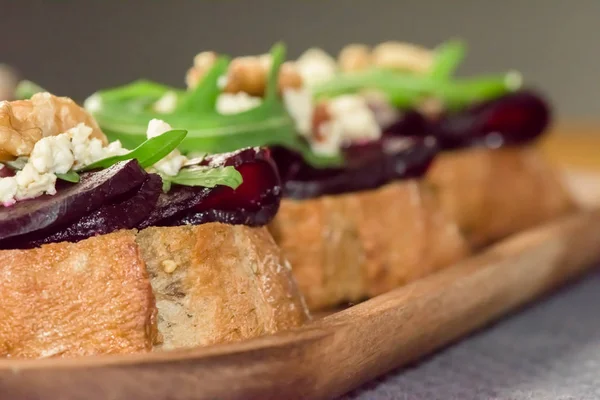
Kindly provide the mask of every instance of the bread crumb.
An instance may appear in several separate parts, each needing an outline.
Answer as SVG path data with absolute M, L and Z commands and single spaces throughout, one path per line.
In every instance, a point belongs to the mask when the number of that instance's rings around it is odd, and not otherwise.
M 167 273 L 173 273 L 176 269 L 178 266 L 178 264 L 173 260 L 165 260 L 161 263 L 163 270 Z

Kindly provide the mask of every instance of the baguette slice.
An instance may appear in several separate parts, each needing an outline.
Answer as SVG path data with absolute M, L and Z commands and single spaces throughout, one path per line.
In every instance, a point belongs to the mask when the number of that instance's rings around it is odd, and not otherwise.
M 282 256 L 266 228 L 252 228 L 215 223 L 196 226 L 184 226 L 169 228 L 148 228 L 138 233 L 137 240 L 149 271 L 158 309 L 158 328 L 163 337 L 156 349 L 170 349 L 236 341 L 292 328 L 303 324 L 307 317 L 306 306 L 293 281 L 289 264 Z
M 390 183 L 375 190 L 331 196 L 326 196 L 300 201 L 284 199 L 277 216 L 269 227 L 274 237 L 293 266 L 293 273 L 311 310 L 320 310 L 333 307 L 344 302 L 355 302 L 384 292 L 422 277 L 465 257 L 468 253 L 468 247 L 454 223 L 443 215 L 432 192 L 421 182 L 413 180 Z
M 521 147 L 494 149 L 474 148 L 442 153 L 436 159 L 426 177 L 426 181 L 436 189 L 444 212 L 456 221 L 463 233 L 474 247 L 479 247 L 512 234 L 566 213 L 574 209 L 575 205 L 556 172 L 534 147 Z
M 98 354 L 142 352 L 179 347 L 199 346 L 248 338 L 300 325 L 308 319 L 307 311 L 291 277 L 289 268 L 266 229 L 213 223 L 204 225 L 167 228 L 149 228 L 140 232 L 124 231 L 95 237 L 76 243 L 49 244 L 37 249 L 0 251 L 0 297 L 0 356 L 30 358 L 57 356 L 67 357 Z

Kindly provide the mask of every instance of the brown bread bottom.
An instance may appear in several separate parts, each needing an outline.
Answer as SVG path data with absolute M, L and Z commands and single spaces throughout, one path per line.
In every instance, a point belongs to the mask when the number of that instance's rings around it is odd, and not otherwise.
M 0 356 L 26 358 L 59 356 L 66 357 L 100 354 L 128 353 L 206 345 L 245 339 L 298 326 L 305 322 L 308 316 L 303 300 L 295 286 L 289 268 L 266 229 L 210 223 L 205 225 L 168 228 L 150 228 L 139 232 L 121 231 L 88 239 L 77 243 L 50 244 L 37 249 L 0 251 Z
M 405 284 L 451 264 L 484 245 L 569 212 L 576 207 L 555 172 L 534 148 L 468 149 L 443 153 L 437 158 L 423 181 L 395 182 L 375 190 L 332 196 L 325 196 L 303 201 L 285 199 L 275 220 L 269 228 L 292 265 L 294 274 L 311 310 L 315 311 L 330 308 L 345 302 L 355 302 Z
M 559 216 L 575 209 L 575 205 L 556 172 L 536 148 L 526 146 L 493 150 L 477 148 L 442 153 L 437 157 L 427 175 L 426 180 L 435 190 L 445 213 L 458 224 L 460 229 L 475 249 Z
M 433 192 L 420 181 L 411 180 L 391 183 L 375 190 L 331 196 L 325 196 L 303 201 L 284 199 L 277 216 L 269 228 L 277 242 L 292 265 L 294 275 L 310 309 L 319 310 L 330 308 L 345 302 L 355 302 L 381 293 L 415 280 L 465 257 L 468 253 L 468 248 L 454 223 L 446 218 L 440 210 Z

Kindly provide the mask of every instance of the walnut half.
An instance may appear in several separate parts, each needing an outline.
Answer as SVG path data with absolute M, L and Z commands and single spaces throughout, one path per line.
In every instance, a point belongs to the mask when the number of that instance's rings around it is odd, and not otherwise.
M 92 136 L 101 140 L 107 145 L 107 139 L 91 115 L 69 98 L 55 96 L 49 93 L 37 93 L 29 100 L 6 101 L 0 102 L 0 161 L 9 161 L 21 156 L 29 156 L 36 142 L 44 137 L 58 135 L 82 122 L 93 129 Z

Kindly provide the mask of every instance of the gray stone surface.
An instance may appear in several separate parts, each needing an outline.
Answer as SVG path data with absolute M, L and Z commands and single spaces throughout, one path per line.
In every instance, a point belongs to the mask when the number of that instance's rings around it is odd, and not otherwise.
M 344 400 L 438 400 L 537 400 L 541 399 L 580 400 L 600 400 L 600 276 L 600 271 L 590 275 L 580 282 L 564 289 L 530 307 L 455 345 L 423 361 L 414 367 L 392 373 L 345 397 Z

